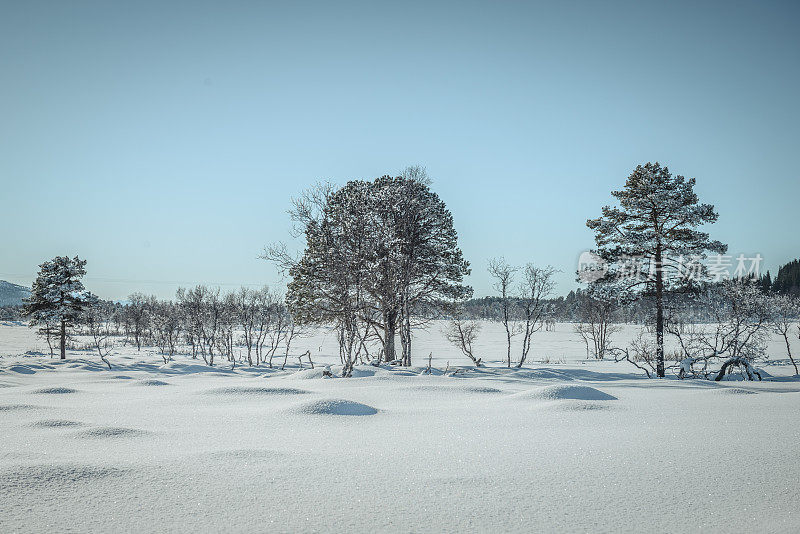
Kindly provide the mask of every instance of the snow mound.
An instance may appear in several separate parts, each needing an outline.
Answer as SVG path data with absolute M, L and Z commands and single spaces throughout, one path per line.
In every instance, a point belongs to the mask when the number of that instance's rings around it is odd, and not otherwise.
M 351 416 L 364 416 L 377 414 L 378 410 L 371 406 L 352 401 L 339 399 L 325 399 L 307 403 L 295 408 L 294 411 L 301 414 L 324 415 Z
M 31 425 L 32 427 L 41 428 L 59 428 L 72 427 L 83 426 L 83 423 L 67 420 L 54 419 L 52 420 L 44 420 L 36 422 Z
M 326 378 L 322 373 L 327 369 L 323 368 L 315 368 L 313 369 L 308 369 L 302 370 L 282 376 L 279 378 L 288 379 L 317 379 Z
M 356 366 L 352 369 L 351 376 L 353 378 L 359 378 L 374 377 L 380 370 L 372 366 Z
M 599 390 L 588 386 L 568 385 L 552 385 L 518 393 L 512 395 L 510 397 L 528 399 L 557 400 L 617 400 L 615 397 Z
M 758 392 L 742 388 L 730 387 L 723 387 L 714 390 L 715 394 L 730 395 L 748 395 L 755 394 Z
M 28 404 L 6 404 L 4 405 L 0 405 L 0 412 L 9 411 L 32 410 L 39 409 L 42 407 Z
M 87 430 L 74 434 L 75 437 L 93 439 L 132 437 L 142 436 L 146 434 L 146 432 L 141 430 L 123 427 L 100 427 Z
M 262 387 L 233 386 L 213 389 L 206 392 L 207 394 L 227 396 L 259 396 L 264 395 L 268 396 L 277 395 L 297 395 L 308 394 L 308 391 L 296 388 Z
M 41 365 L 31 364 L 19 364 L 17 365 L 13 365 L 8 368 L 8 370 L 19 374 L 35 374 L 39 370 L 50 369 L 49 367 Z
M 63 394 L 71 394 L 76 393 L 79 391 L 73 388 L 63 387 L 50 387 L 48 388 L 43 388 L 33 391 L 33 393 L 40 394 L 54 394 L 58 395 Z
M 164 386 L 171 385 L 167 382 L 161 381 L 162 380 L 152 379 L 144 379 L 146 380 L 142 380 L 137 383 L 138 385 L 149 386 Z
M 47 487 L 71 485 L 70 484 L 91 482 L 103 478 L 120 475 L 125 471 L 115 468 L 75 464 L 57 465 L 49 464 L 47 465 L 34 465 L 20 466 L 0 472 L 0 489 L 5 493 L 15 491 L 26 491 L 33 487 Z

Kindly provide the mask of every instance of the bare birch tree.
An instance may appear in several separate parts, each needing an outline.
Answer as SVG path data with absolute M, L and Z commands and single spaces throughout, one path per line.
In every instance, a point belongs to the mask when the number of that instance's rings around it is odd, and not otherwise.
M 512 309 L 511 294 L 514 275 L 517 269 L 509 265 L 503 257 L 490 260 L 488 270 L 494 281 L 494 289 L 499 293 L 500 299 L 500 319 L 505 329 L 507 342 L 507 366 L 511 368 L 511 354 L 512 338 L 519 332 L 515 327 L 512 320 Z
M 530 350 L 533 334 L 543 327 L 548 306 L 547 299 L 553 291 L 555 286 L 553 276 L 557 271 L 549 266 L 542 268 L 537 267 L 530 262 L 522 270 L 523 279 L 519 286 L 519 303 L 522 313 L 523 325 L 522 332 L 523 336 L 521 354 L 517 367 L 522 367 L 526 360 Z

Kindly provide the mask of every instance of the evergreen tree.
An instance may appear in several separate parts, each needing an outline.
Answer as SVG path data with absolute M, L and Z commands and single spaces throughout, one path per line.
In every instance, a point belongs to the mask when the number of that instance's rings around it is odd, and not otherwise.
M 763 293 L 767 293 L 771 291 L 772 287 L 772 282 L 771 275 L 768 270 L 765 275 L 761 276 L 758 283 Z
M 708 234 L 697 230 L 698 226 L 717 221 L 718 215 L 711 204 L 700 204 L 694 190 L 695 180 L 673 175 L 657 162 L 638 166 L 628 178 L 623 189 L 611 193 L 619 201 L 620 207 L 603 206 L 601 218 L 587 220 L 587 226 L 594 231 L 598 254 L 609 264 L 609 270 L 601 281 L 618 282 L 625 292 L 640 289 L 639 294 L 649 294 L 654 297 L 656 330 L 656 372 L 658 377 L 664 377 L 664 291 L 675 284 L 687 281 L 684 271 L 686 258 L 702 259 L 708 251 L 723 254 L 728 247 L 718 241 L 710 241 Z M 702 276 L 703 268 L 698 262 L 694 272 Z
M 65 359 L 67 330 L 79 322 L 85 310 L 96 300 L 85 289 L 81 279 L 85 274 L 85 260 L 80 260 L 77 255 L 71 259 L 65 256 L 55 258 L 40 265 L 39 273 L 32 286 L 30 298 L 25 299 L 24 315 L 30 319 L 30 326 L 56 324 L 60 333 L 60 359 Z

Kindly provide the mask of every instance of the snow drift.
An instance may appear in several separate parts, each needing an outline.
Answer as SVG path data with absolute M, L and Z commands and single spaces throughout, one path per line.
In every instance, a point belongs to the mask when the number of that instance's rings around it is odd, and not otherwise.
M 519 399 L 563 400 L 577 400 L 592 401 L 617 400 L 617 398 L 604 392 L 589 386 L 567 385 L 552 385 L 521 392 L 512 395 L 510 396 Z
M 357 416 L 365 416 L 377 414 L 378 410 L 372 406 L 352 401 L 340 399 L 324 399 L 306 403 L 293 408 L 291 411 L 295 413 L 315 415 Z

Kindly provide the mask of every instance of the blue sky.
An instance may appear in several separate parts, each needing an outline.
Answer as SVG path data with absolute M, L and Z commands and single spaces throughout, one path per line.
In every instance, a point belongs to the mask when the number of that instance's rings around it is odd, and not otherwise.
M 594 243 L 584 220 L 596 215 L 637 164 L 658 160 L 676 173 L 697 177 L 700 199 L 716 204 L 721 220 L 708 230 L 734 253 L 761 253 L 770 269 L 800 256 L 796 217 L 800 183 L 796 156 L 800 139 L 800 4 L 793 2 L 385 2 L 342 3 L 158 2 L 13 2 L 0 7 L 0 184 L 2 192 L 0 278 L 29 285 L 40 263 L 56 255 L 77 254 L 88 260 L 86 286 L 105 298 L 121 298 L 136 290 L 170 298 L 179 284 L 283 284 L 272 266 L 256 258 L 265 243 L 288 239 L 290 197 L 321 180 L 344 181 L 397 173 L 409 164 L 425 165 L 435 188 L 453 212 L 463 251 L 474 267 L 470 281 L 479 296 L 491 292 L 485 265 L 490 257 L 503 255 L 512 263 L 551 264 L 560 270 L 559 293 L 571 290 L 578 255 Z

